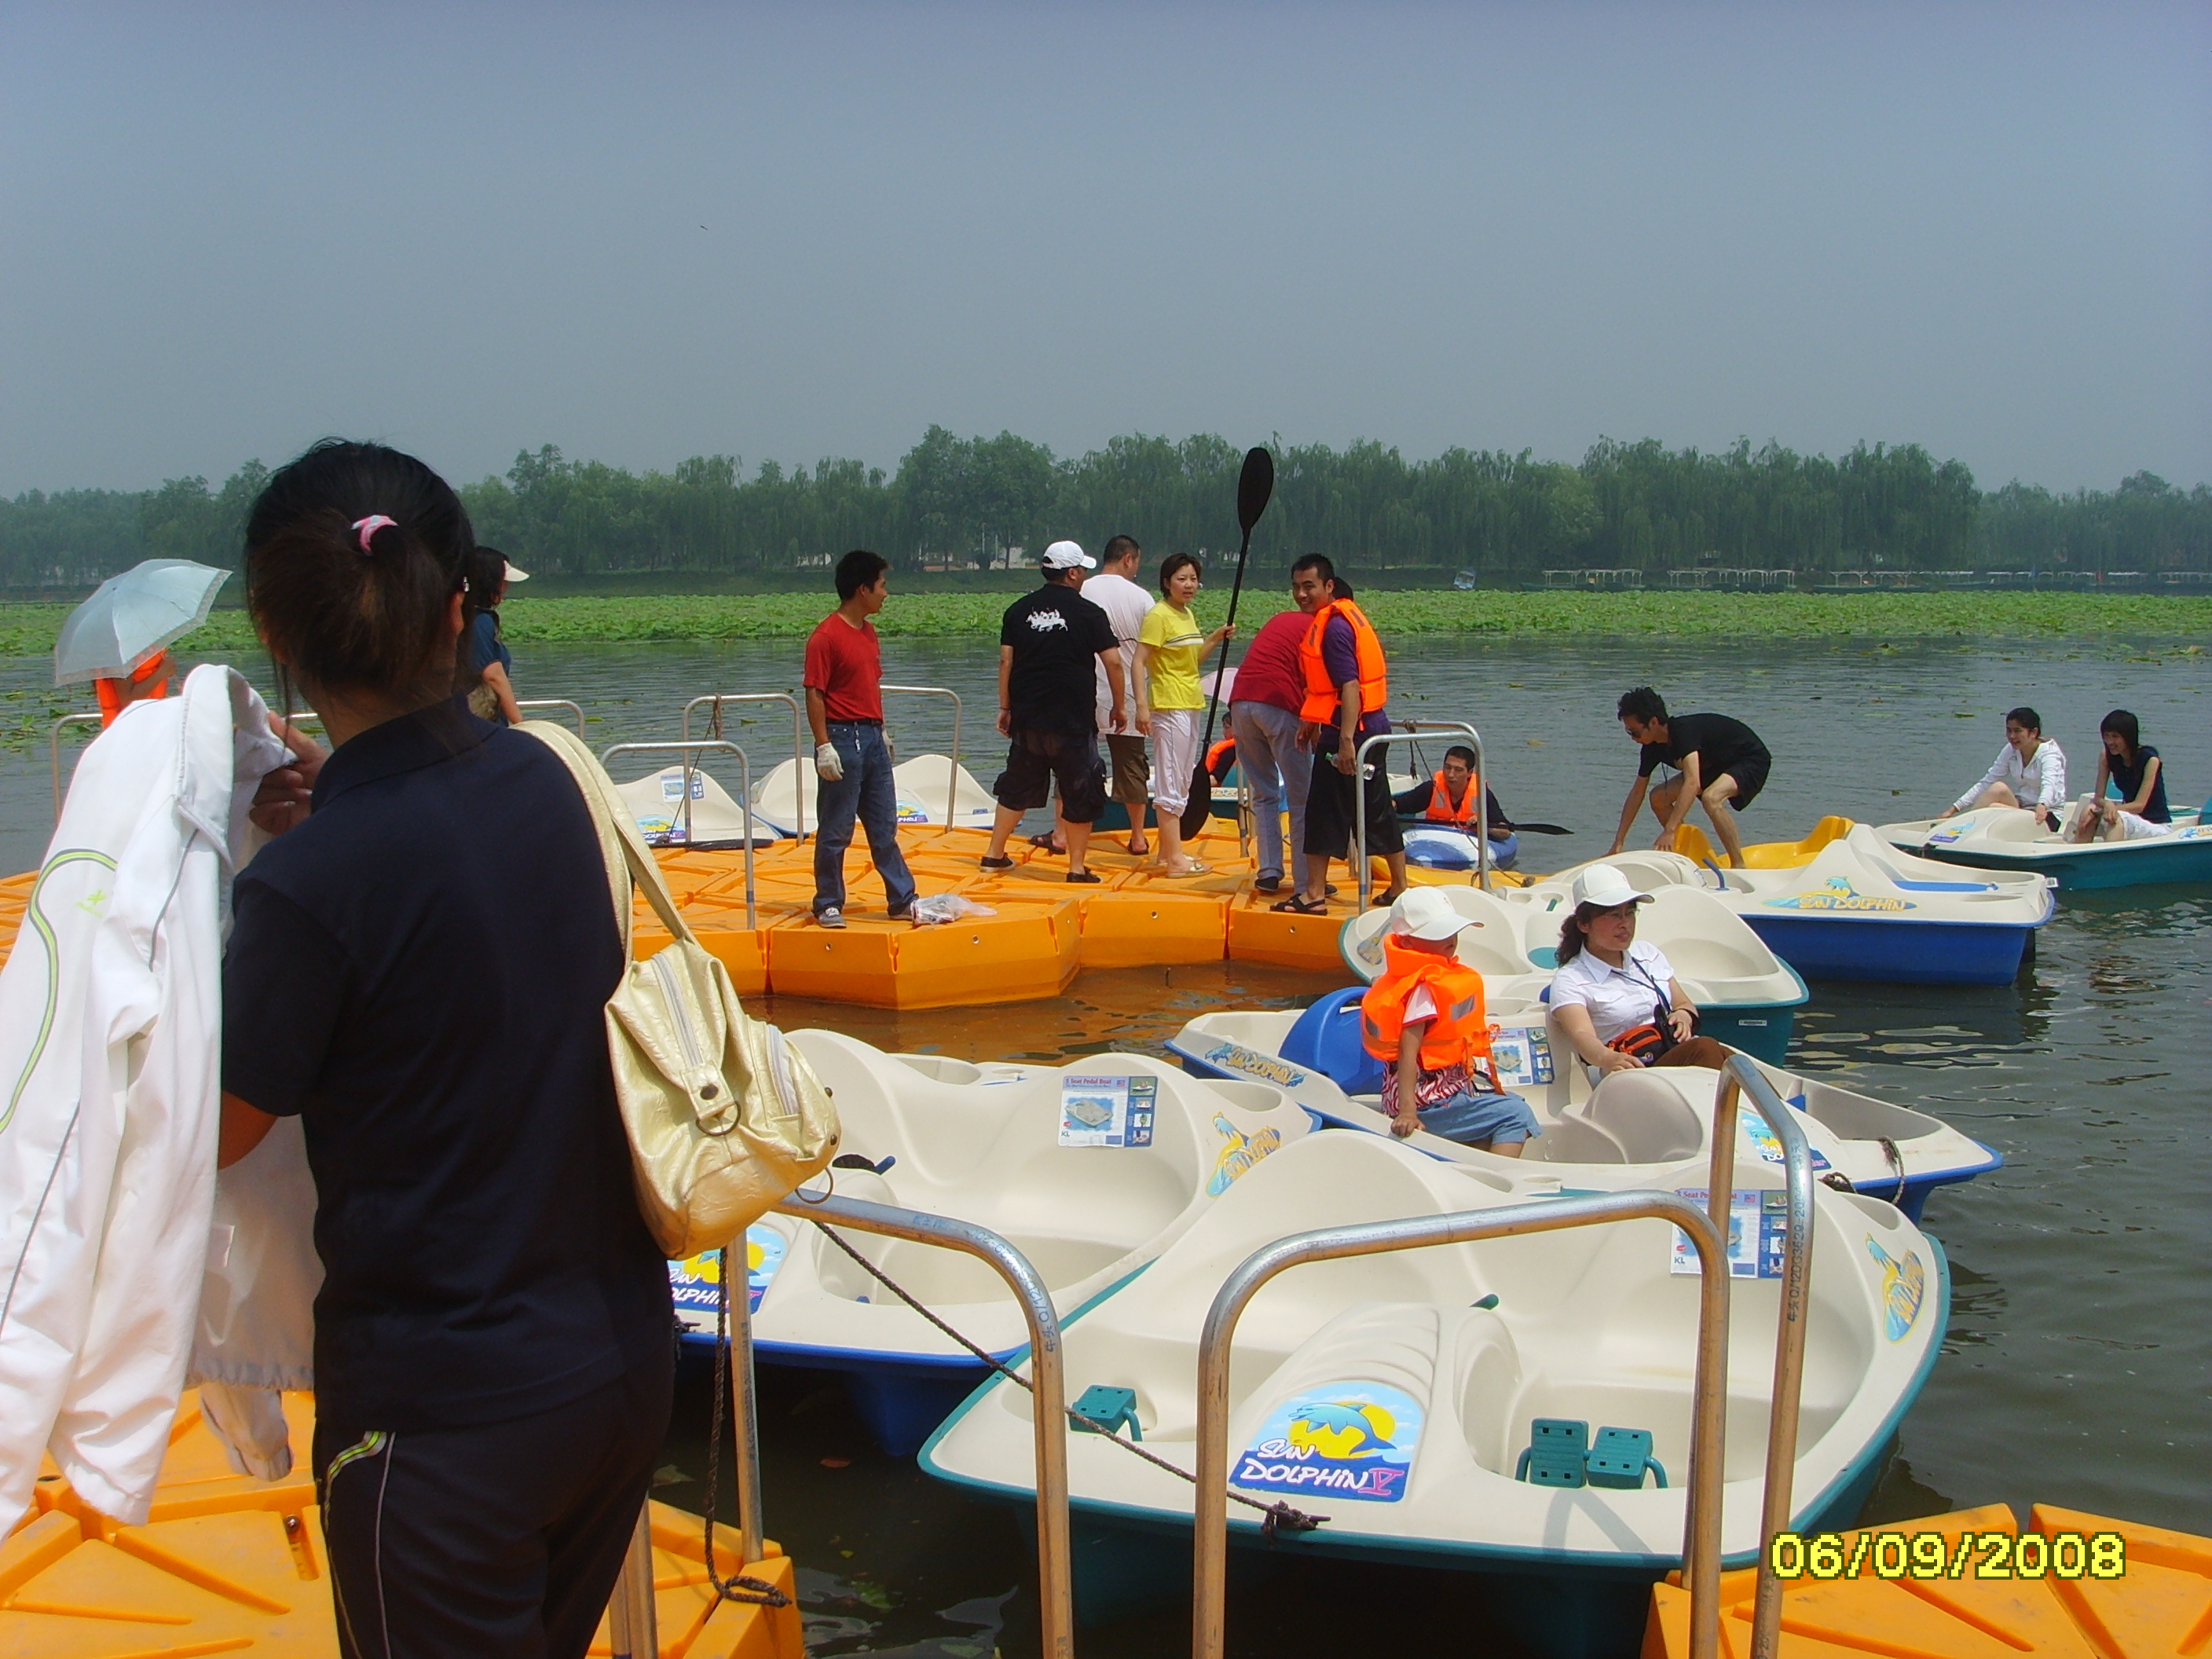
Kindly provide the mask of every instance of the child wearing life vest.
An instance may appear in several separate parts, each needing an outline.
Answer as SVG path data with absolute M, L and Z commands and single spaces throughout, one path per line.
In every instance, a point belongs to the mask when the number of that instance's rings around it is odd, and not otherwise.
M 1531 1109 L 1519 1095 L 1498 1091 L 1491 1061 L 1491 1039 L 1480 975 L 1455 956 L 1456 937 L 1469 923 L 1436 888 L 1414 888 L 1394 902 L 1383 939 L 1385 968 L 1361 1002 L 1361 1034 L 1366 1051 L 1386 1064 L 1385 1103 L 1395 1136 L 1407 1136 L 1419 1129 L 1504 1156 L 1519 1157 L 1527 1139 L 1540 1133 Z

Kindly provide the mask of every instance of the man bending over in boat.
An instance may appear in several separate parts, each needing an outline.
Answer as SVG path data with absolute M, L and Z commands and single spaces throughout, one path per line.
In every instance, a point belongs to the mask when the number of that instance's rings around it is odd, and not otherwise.
M 1446 750 L 1442 769 L 1431 779 L 1393 796 L 1395 810 L 1401 817 L 1417 819 L 1428 827 L 1457 827 L 1472 833 L 1477 826 L 1477 799 L 1471 787 L 1477 781 L 1475 752 L 1467 745 L 1454 745 Z M 1504 814 L 1496 795 L 1484 787 L 1489 839 L 1504 842 L 1513 835 L 1515 827 Z
M 1527 1139 L 1540 1133 L 1534 1113 L 1522 1097 L 1497 1089 L 1481 977 L 1455 954 L 1457 935 L 1471 924 L 1437 888 L 1410 889 L 1394 903 L 1383 939 L 1385 969 L 1365 994 L 1361 1008 L 1361 1036 L 1366 1050 L 1386 1065 L 1383 1101 L 1391 1113 L 1393 1134 L 1404 1138 L 1420 1128 L 1461 1144 L 1517 1158 Z
M 2130 840 L 2160 836 L 2171 832 L 2171 818 L 2160 758 L 2155 748 L 2140 744 L 2139 719 L 2130 711 L 2117 708 L 2107 714 L 2100 725 L 2101 750 L 2095 788 L 2084 800 L 2072 829 L 2071 840 L 2083 843 L 2097 837 Z M 2122 799 L 2106 799 L 2107 780 L 2118 787 Z
M 2006 742 L 1982 779 L 1939 816 L 1939 819 L 1986 806 L 2021 807 L 2035 813 L 2045 827 L 2056 831 L 2059 826 L 2058 812 L 2067 798 L 2066 762 L 2058 744 L 2044 738 L 2038 713 L 2023 705 L 2008 711 L 2005 717 Z
M 1603 1073 L 1653 1066 L 1719 1067 L 1727 1058 L 1728 1049 L 1715 1039 L 1695 1035 L 1696 1009 L 1658 946 L 1635 939 L 1637 911 L 1650 896 L 1634 889 L 1619 869 L 1595 863 L 1577 876 L 1571 891 L 1576 906 L 1563 921 L 1549 1002 L 1554 1021 L 1583 1062 Z
M 1617 705 L 1617 716 L 1631 738 L 1642 747 L 1638 778 L 1626 800 L 1609 855 L 1622 852 L 1655 768 L 1663 765 L 1676 769 L 1680 775 L 1650 790 L 1650 805 L 1662 829 L 1654 845 L 1660 851 L 1674 851 L 1675 836 L 1694 801 L 1703 804 L 1733 867 L 1745 867 L 1735 814 L 1749 805 L 1766 782 L 1771 755 L 1758 735 L 1744 723 L 1722 714 L 1703 714 L 1669 717 L 1661 695 L 1647 685 L 1624 693 Z

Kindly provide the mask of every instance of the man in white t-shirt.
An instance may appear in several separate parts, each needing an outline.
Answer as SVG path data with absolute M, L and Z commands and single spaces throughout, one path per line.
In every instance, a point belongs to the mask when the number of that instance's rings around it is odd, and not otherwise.
M 1134 580 L 1142 561 L 1139 544 L 1125 534 L 1109 538 L 1101 553 L 1097 571 L 1085 577 L 1082 595 L 1105 611 L 1121 648 L 1124 684 L 1133 684 L 1137 635 L 1156 598 Z M 1143 830 L 1151 791 L 1145 739 L 1125 714 L 1122 730 L 1112 726 L 1108 688 L 1103 664 L 1097 672 L 1097 727 L 1105 737 L 1110 757 L 1109 799 L 1123 803 L 1129 814 L 1131 827 L 1126 850 L 1139 856 L 1150 851 Z

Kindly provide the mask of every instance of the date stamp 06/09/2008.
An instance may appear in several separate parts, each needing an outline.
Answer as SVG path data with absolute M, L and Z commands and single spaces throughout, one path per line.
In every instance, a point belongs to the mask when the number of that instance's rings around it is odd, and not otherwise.
M 1965 1532 L 1953 1539 L 1938 1531 L 1867 1530 L 1848 1542 L 1838 1534 L 1778 1533 L 1769 1546 L 1769 1564 L 1777 1579 L 1832 1581 L 1871 1576 L 1882 1579 L 2118 1579 L 2126 1574 L 2126 1540 L 2121 1534 Z

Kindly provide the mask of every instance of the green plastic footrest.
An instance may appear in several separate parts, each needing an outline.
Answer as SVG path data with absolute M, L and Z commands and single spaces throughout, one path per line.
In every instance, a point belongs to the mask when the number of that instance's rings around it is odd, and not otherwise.
M 1601 1426 L 1586 1459 L 1587 1484 L 1595 1487 L 1629 1490 L 1642 1488 L 1647 1468 L 1658 1473 L 1660 1486 L 1666 1485 L 1663 1471 L 1652 1456 L 1653 1437 L 1649 1431 Z
M 1539 1486 L 1579 1488 L 1587 1485 L 1585 1463 L 1589 1431 L 1585 1420 L 1540 1419 L 1533 1420 L 1531 1445 L 1521 1453 L 1515 1476 Z
M 1078 1432 L 1113 1434 L 1126 1425 L 1133 1440 L 1142 1441 L 1137 1417 L 1135 1391 L 1127 1388 L 1096 1385 L 1087 1388 L 1072 1407 L 1085 1421 L 1074 1422 L 1072 1425 Z

